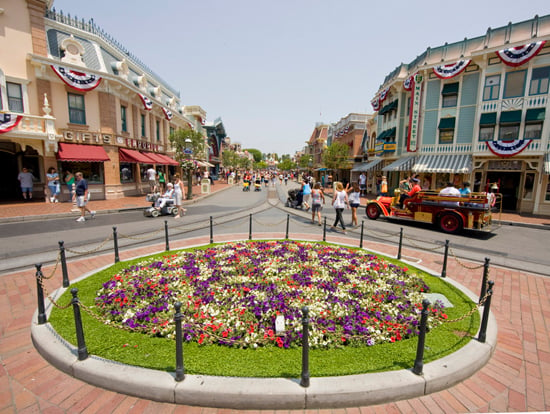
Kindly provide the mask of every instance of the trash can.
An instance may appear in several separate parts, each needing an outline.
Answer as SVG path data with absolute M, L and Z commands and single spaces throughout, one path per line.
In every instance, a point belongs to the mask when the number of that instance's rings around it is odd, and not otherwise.
M 210 188 L 211 184 L 209 178 L 203 178 L 201 181 L 201 194 L 210 194 Z

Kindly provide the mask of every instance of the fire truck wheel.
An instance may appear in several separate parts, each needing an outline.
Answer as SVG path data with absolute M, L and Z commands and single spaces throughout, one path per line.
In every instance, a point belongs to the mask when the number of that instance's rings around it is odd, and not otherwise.
M 450 233 L 453 234 L 457 233 L 461 231 L 463 227 L 463 222 L 461 218 L 458 214 L 451 212 L 447 212 L 440 215 L 439 220 L 439 225 L 442 231 L 446 233 Z
M 377 204 L 373 203 L 366 205 L 366 214 L 369 219 L 374 220 L 375 220 L 380 216 L 381 212 L 380 208 Z

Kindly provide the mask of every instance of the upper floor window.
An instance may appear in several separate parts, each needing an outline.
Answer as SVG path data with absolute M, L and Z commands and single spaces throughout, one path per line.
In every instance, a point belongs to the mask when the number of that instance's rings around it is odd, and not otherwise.
M 68 95 L 69 123 L 86 125 L 85 106 L 85 99 L 84 95 L 74 94 L 69 92 Z
M 450 118 L 441 118 L 438 126 L 439 132 L 439 143 L 442 144 L 452 143 L 454 139 L 455 119 L 454 117 Z
M 9 82 L 6 82 L 6 86 L 8 101 L 8 106 L 10 111 L 15 112 L 22 113 L 24 112 L 23 101 L 23 97 L 21 84 Z
M 486 76 L 483 94 L 483 100 L 486 101 L 491 100 L 495 100 L 499 98 L 500 88 L 500 75 L 495 75 L 491 76 Z
M 524 139 L 541 139 L 542 135 L 543 124 L 545 119 L 545 108 L 532 108 L 527 110 L 525 120 Z
M 160 129 L 161 129 L 160 125 L 160 121 L 158 119 L 156 122 L 156 138 L 157 142 L 160 142 Z
M 124 132 L 128 132 L 127 123 L 127 108 L 126 106 L 122 106 L 120 107 L 121 115 L 121 130 Z
M 506 75 L 503 98 L 508 98 L 519 97 L 524 95 L 525 87 L 525 81 L 526 73 L 525 69 L 520 71 L 512 72 L 508 72 Z
M 532 76 L 530 84 L 529 95 L 544 94 L 548 93 L 549 86 L 550 72 L 550 66 L 546 66 L 548 67 L 534 68 L 532 72 Z
M 146 119 L 145 114 L 141 114 L 141 136 L 144 137 L 146 136 Z
M 449 83 L 444 85 L 442 91 L 442 107 L 456 107 L 458 100 L 458 95 L 459 83 L 457 82 L 455 83 Z
M 506 141 L 511 141 L 515 140 L 519 138 L 519 133 L 522 114 L 522 110 L 514 110 L 512 111 L 504 111 L 500 115 L 499 140 Z

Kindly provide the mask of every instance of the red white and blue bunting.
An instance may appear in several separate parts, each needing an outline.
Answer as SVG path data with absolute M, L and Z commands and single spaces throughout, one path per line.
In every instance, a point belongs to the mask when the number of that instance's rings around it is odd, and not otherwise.
M 168 109 L 164 107 L 162 107 L 163 113 L 164 111 L 165 118 L 169 121 L 171 120 L 173 116 L 172 112 Z
M 449 79 L 454 77 L 463 72 L 472 60 L 461 60 L 454 63 L 446 65 L 440 65 L 433 68 L 433 73 L 441 79 Z
M 72 88 L 80 91 L 85 92 L 90 91 L 96 88 L 101 82 L 102 78 L 93 74 L 89 74 L 82 72 L 73 70 L 62 66 L 56 65 L 51 65 L 51 66 L 55 73 L 59 76 L 62 81 Z
M 413 82 L 415 74 L 413 74 L 406 79 L 403 84 L 403 88 L 407 91 L 411 91 L 413 86 Z
M 487 145 L 491 152 L 498 156 L 503 157 L 510 157 L 518 154 L 528 147 L 532 140 L 517 139 L 512 141 L 486 141 Z
M 506 49 L 501 50 L 496 52 L 497 55 L 503 63 L 509 66 L 515 67 L 520 66 L 527 62 L 531 59 L 536 56 L 545 45 L 546 41 L 539 41 L 533 43 L 517 47 Z
M 379 98 L 379 102 L 381 103 L 385 100 L 390 89 L 390 87 L 388 87 L 381 91 Z
M 6 113 L 2 113 L 4 114 L 0 114 L 0 133 L 5 133 L 10 131 L 16 127 L 19 124 L 23 117 L 22 115 L 17 115 Z
M 375 97 L 372 101 L 371 99 L 371 104 L 372 106 L 374 111 L 378 111 L 380 108 L 380 104 L 379 97 Z
M 146 96 L 140 93 L 138 93 L 138 95 L 143 103 L 144 109 L 149 111 L 152 110 L 153 106 L 153 102 Z

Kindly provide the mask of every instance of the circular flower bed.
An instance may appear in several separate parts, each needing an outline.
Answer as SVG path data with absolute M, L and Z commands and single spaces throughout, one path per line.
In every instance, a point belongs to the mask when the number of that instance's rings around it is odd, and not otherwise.
M 97 293 L 96 306 L 107 321 L 150 334 L 172 338 L 175 334 L 174 315 L 174 303 L 181 302 L 183 335 L 185 341 L 239 347 L 276 346 L 285 348 L 300 345 L 302 336 L 302 307 L 308 306 L 310 319 L 309 343 L 312 348 L 330 348 L 346 345 L 365 344 L 370 346 L 380 343 L 398 341 L 416 335 L 423 296 L 429 289 L 422 279 L 400 267 L 360 250 L 314 243 L 283 241 L 237 242 L 166 256 L 161 260 L 143 262 L 125 269 L 112 277 Z M 429 325 L 434 328 L 444 316 L 441 303 L 438 302 L 430 308 Z M 277 318 L 284 321 L 284 329 L 277 333 L 275 327 Z

